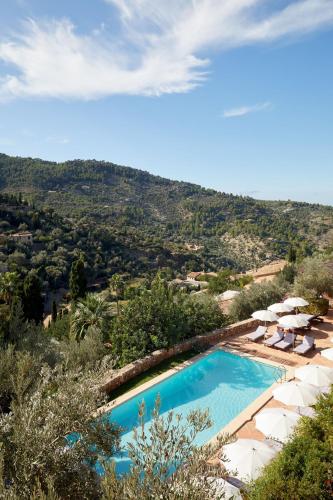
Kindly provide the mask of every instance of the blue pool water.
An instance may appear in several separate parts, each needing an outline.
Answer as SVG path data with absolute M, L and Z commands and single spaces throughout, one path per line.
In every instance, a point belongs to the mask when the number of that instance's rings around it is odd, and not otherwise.
M 191 410 L 209 408 L 213 426 L 197 436 L 196 444 L 201 445 L 206 443 L 262 393 L 275 382 L 276 367 L 262 363 L 221 350 L 217 350 L 161 382 L 137 395 L 114 409 L 106 417 L 122 426 L 125 430 L 122 436 L 121 444 L 123 449 L 132 441 L 133 429 L 138 423 L 138 409 L 144 399 L 146 407 L 146 422 L 150 421 L 156 398 L 160 396 L 161 403 L 160 414 L 173 410 L 185 417 Z M 130 461 L 125 452 L 123 452 L 115 457 L 116 463 L 116 469 L 119 474 L 129 471 Z

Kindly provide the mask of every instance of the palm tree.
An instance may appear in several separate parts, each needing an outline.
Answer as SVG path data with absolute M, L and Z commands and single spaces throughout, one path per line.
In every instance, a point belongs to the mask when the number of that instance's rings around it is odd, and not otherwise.
M 117 313 L 119 316 L 119 295 L 123 294 L 124 288 L 124 283 L 120 275 L 118 274 L 114 274 L 111 279 L 110 282 L 110 286 L 111 290 L 115 293 L 116 299 L 117 309 Z
M 88 293 L 85 298 L 78 301 L 75 307 L 75 310 L 72 316 L 71 323 L 71 334 L 77 340 L 82 340 L 86 333 L 90 326 L 100 333 L 102 333 L 106 325 L 106 321 L 110 316 L 110 305 L 108 302 L 97 295 L 92 293 Z

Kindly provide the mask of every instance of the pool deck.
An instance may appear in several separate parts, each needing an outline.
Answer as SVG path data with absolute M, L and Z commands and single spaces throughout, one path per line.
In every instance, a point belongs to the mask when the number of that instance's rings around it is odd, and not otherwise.
M 283 351 L 265 346 L 262 342 L 255 343 L 246 339 L 246 334 L 229 336 L 227 340 L 218 344 L 224 348 L 229 348 L 240 354 L 242 353 L 256 359 L 281 366 L 285 367 L 287 371 L 286 379 L 290 380 L 294 378 L 294 372 L 295 368 L 309 364 L 316 364 L 326 366 L 333 368 L 333 363 L 320 355 L 320 351 L 333 346 L 331 339 L 333 336 L 333 309 L 330 308 L 328 315 L 324 317 L 324 323 L 317 322 L 312 328 L 309 334 L 315 338 L 316 348 L 304 356 L 293 353 L 291 350 Z M 278 384 L 274 384 L 231 422 L 220 431 L 227 434 L 233 435 L 237 438 L 249 438 L 253 439 L 264 440 L 265 436 L 261 432 L 256 429 L 255 424 L 254 417 L 261 409 L 275 407 L 291 408 L 275 400 L 272 396 L 272 392 Z M 272 326 L 268 328 L 269 335 L 275 330 L 276 326 Z M 300 335 L 297 339 L 301 339 Z
M 287 370 L 283 381 L 293 380 L 295 368 L 308 364 L 316 364 L 333 367 L 333 363 L 320 355 L 320 351 L 326 348 L 333 347 L 331 340 L 333 336 L 333 309 L 330 308 L 328 315 L 324 317 L 324 322 L 316 322 L 308 334 L 315 338 L 316 348 L 304 356 L 298 355 L 289 350 L 283 351 L 265 346 L 262 342 L 254 342 L 247 340 L 246 335 L 250 332 L 230 335 L 223 341 L 213 346 L 204 352 L 167 371 L 151 380 L 128 392 L 100 408 L 95 415 L 100 415 L 111 410 L 140 393 L 162 381 L 214 351 L 221 348 L 250 358 L 254 360 L 264 362 L 277 367 L 283 367 Z M 238 438 L 249 438 L 263 440 L 265 436 L 255 428 L 254 417 L 261 409 L 271 407 L 287 407 L 273 399 L 272 392 L 280 382 L 276 382 L 220 431 L 210 442 L 215 442 L 218 435 L 224 434 L 233 435 Z M 276 328 L 275 324 L 267 329 L 269 336 Z M 212 457 L 212 464 L 220 465 L 216 457 Z M 300 334 L 297 340 L 301 339 Z

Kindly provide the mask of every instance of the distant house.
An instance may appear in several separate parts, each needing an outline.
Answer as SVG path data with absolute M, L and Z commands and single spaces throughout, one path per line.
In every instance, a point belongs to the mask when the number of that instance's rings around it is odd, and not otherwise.
M 195 281 L 204 273 L 200 272 L 192 272 L 188 273 L 188 274 L 186 279 L 190 281 Z
M 26 232 L 22 232 L 8 235 L 7 238 L 15 241 L 20 242 L 27 244 L 32 244 L 33 242 L 33 236 L 31 232 L 24 231 Z

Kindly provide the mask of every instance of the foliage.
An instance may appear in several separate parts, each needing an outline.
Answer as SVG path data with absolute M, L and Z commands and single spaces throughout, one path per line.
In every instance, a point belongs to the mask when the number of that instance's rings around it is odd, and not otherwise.
M 116 296 L 117 308 L 117 312 L 119 315 L 119 300 L 120 298 L 124 293 L 125 286 L 123 281 L 120 275 L 118 274 L 114 274 L 111 279 L 110 282 L 110 287 L 112 291 L 115 295 Z
M 99 403 L 100 396 L 96 388 L 96 373 L 85 371 L 85 376 L 78 381 L 76 372 L 63 373 L 58 370 L 51 370 L 45 367 L 32 380 L 32 372 L 26 368 L 34 361 L 25 355 L 14 355 L 16 370 L 12 373 L 13 383 L 13 393 L 10 408 L 12 412 L 0 415 L 0 433 L 2 468 L 2 483 L 7 485 L 0 494 L 14 494 L 21 499 L 29 498 L 38 480 L 42 488 L 46 487 L 50 478 L 58 496 L 62 498 L 95 498 L 99 488 L 93 466 L 99 458 L 105 454 L 112 454 L 118 446 L 119 432 L 117 428 L 103 420 L 91 422 L 92 413 Z M 35 387 L 31 395 L 27 390 L 26 375 Z M 81 439 L 73 438 L 78 435 Z
M 87 281 L 85 273 L 84 262 L 82 258 L 77 259 L 79 260 L 74 261 L 71 268 L 69 284 L 70 288 L 71 300 L 75 301 L 85 296 L 87 287 Z
M 221 193 L 188 183 L 172 181 L 151 175 L 145 172 L 104 162 L 77 160 L 58 164 L 30 158 L 15 158 L 0 154 L 0 217 L 9 227 L 4 226 L 5 234 L 15 232 L 23 224 L 33 233 L 34 241 L 38 242 L 39 250 L 8 241 L 5 246 L 6 260 L 17 250 L 21 255 L 14 256 L 10 265 L 17 268 L 17 259 L 25 259 L 24 267 L 31 268 L 31 264 L 38 266 L 43 279 L 54 289 L 68 284 L 69 266 L 81 251 L 85 253 L 90 270 L 88 278 L 107 281 L 114 273 L 128 273 L 137 275 L 163 268 L 184 273 L 189 270 L 207 269 L 213 271 L 229 266 L 240 271 L 285 255 L 291 245 L 305 256 L 327 234 L 332 225 L 332 208 L 318 205 L 293 202 L 269 202 Z M 19 197 L 7 194 L 20 191 L 24 194 Z
M 119 499 L 130 500 L 134 498 L 145 500 L 156 500 L 161 498 L 169 500 L 216 498 L 215 490 L 208 478 L 221 476 L 221 470 L 211 470 L 207 463 L 208 459 L 226 442 L 220 439 L 216 445 L 198 449 L 193 443 L 199 433 L 210 427 L 211 423 L 207 411 L 194 411 L 184 420 L 181 416 L 171 411 L 165 416 L 159 415 L 159 402 L 158 400 L 150 424 L 144 425 L 144 417 L 145 409 L 143 404 L 139 412 L 139 426 L 134 432 L 134 442 L 129 445 L 128 454 L 133 463 L 130 473 L 117 479 L 113 467 L 109 468 L 102 482 L 103 499 L 114 500 Z M 186 466 L 179 466 L 186 463 Z
M 6 272 L 0 274 L 0 296 L 2 300 L 4 300 L 6 304 L 10 304 L 14 295 L 19 279 L 19 275 L 15 272 Z
M 250 318 L 252 313 L 257 310 L 265 309 L 273 303 L 281 301 L 287 290 L 286 284 L 280 284 L 275 280 L 271 282 L 254 283 L 247 289 L 242 291 L 233 301 L 229 310 L 229 316 L 234 321 L 241 321 Z
M 39 278 L 35 272 L 30 272 L 26 277 L 23 284 L 23 292 L 22 297 L 23 309 L 26 319 L 34 321 L 38 323 L 42 322 L 44 309 L 42 293 L 42 289 L 41 282 Z
M 101 369 L 108 370 L 113 369 L 113 360 L 103 342 L 101 334 L 97 331 L 90 328 L 84 338 L 79 343 L 70 339 L 65 339 L 59 342 L 59 349 L 61 353 L 63 365 L 67 369 L 73 370 L 88 369 L 92 369 L 97 366 Z
M 88 293 L 84 299 L 80 300 L 75 304 L 75 308 L 71 318 L 71 335 L 77 340 L 82 340 L 90 327 L 101 334 L 105 334 L 107 326 L 107 321 L 110 316 L 110 304 L 96 294 Z
M 52 315 L 51 313 L 52 318 L 52 322 L 56 322 L 58 316 L 57 305 L 57 304 L 55 300 L 53 300 L 52 303 Z
M 56 322 L 51 322 L 49 325 L 48 330 L 47 332 L 50 337 L 58 340 L 62 340 L 67 338 L 69 337 L 70 327 L 70 317 L 67 313 L 66 315 L 61 315 L 63 316 L 58 315 Z
M 275 460 L 267 466 L 262 475 L 256 482 L 250 491 L 249 498 L 253 500 L 275 500 L 300 499 L 309 500 L 316 499 L 327 500 L 333 497 L 333 472 L 332 468 L 333 460 L 333 390 L 328 394 L 321 397 L 315 408 L 317 413 L 315 418 L 303 418 L 294 438 L 286 444 Z
M 214 276 L 209 279 L 209 282 L 208 289 L 211 294 L 218 294 L 222 293 L 228 289 L 233 286 L 231 278 L 232 274 L 230 270 L 226 268 L 226 270 L 219 272 L 216 277 Z
M 329 310 L 329 300 L 324 298 L 321 298 L 317 299 L 311 299 L 309 305 L 304 307 L 300 308 L 301 312 L 303 313 L 315 315 L 327 315 Z
M 135 466 L 128 475 L 118 478 L 108 460 L 104 460 L 114 453 L 119 443 L 119 429 L 104 419 L 91 420 L 95 410 L 103 401 L 97 389 L 99 379 L 106 367 L 105 362 L 112 366 L 112 361 L 107 359 L 101 337 L 90 330 L 79 344 L 72 341 L 55 342 L 49 341 L 50 346 L 62 355 L 53 368 L 45 363 L 47 352 L 28 352 L 25 344 L 15 349 L 13 345 L 0 352 L 0 497 L 16 499 L 41 498 L 55 499 L 76 498 L 90 499 L 105 498 L 129 498 L 156 499 L 161 497 L 173 499 L 188 498 L 208 498 L 208 494 L 214 494 L 214 487 L 207 478 L 217 474 L 207 466 L 207 459 L 221 446 L 222 441 L 214 447 L 197 448 L 193 443 L 197 434 L 210 425 L 209 412 L 193 412 L 185 422 L 173 413 L 160 417 L 156 407 L 150 429 L 150 438 L 143 429 L 144 407 L 140 411 L 141 427 L 136 431 L 135 445 L 130 445 L 128 453 Z M 94 467 L 97 460 L 105 465 L 106 473 L 101 482 Z M 186 467 L 180 467 L 177 472 L 165 481 L 168 472 L 186 461 Z M 99 369 L 94 368 L 98 359 L 105 359 Z M 192 477 L 200 477 L 200 483 L 194 485 Z M 28 344 L 37 346 L 39 341 Z
M 243 275 L 238 277 L 236 281 L 236 283 L 240 288 L 244 288 L 247 285 L 253 282 L 254 280 L 253 276 L 250 274 L 245 274 Z
M 8 323 L 8 334 L 6 337 L 6 343 L 16 345 L 24 338 L 27 333 L 29 327 L 24 314 L 22 302 L 20 298 L 17 295 L 13 300 L 11 307 L 10 316 Z
M 287 255 L 287 259 L 289 263 L 295 263 L 297 258 L 297 253 L 295 248 L 291 245 L 290 244 Z
M 217 276 L 213 276 L 209 278 L 208 283 L 209 281 L 208 289 L 210 293 L 215 295 L 220 294 L 228 290 L 236 290 L 244 288 L 247 285 L 253 282 L 253 275 L 246 275 L 236 276 L 230 269 L 225 269 L 217 274 Z
M 182 307 L 185 317 L 183 338 L 190 338 L 194 336 L 209 333 L 215 329 L 220 328 L 226 324 L 226 319 L 215 301 L 211 297 L 206 294 L 187 296 L 183 294 L 180 297 L 179 301 Z
M 177 292 L 158 276 L 153 282 L 150 290 L 146 288 L 140 295 L 131 300 L 121 308 L 119 315 L 114 319 L 111 325 L 111 341 L 113 353 L 117 358 L 120 366 L 142 357 L 155 349 L 167 348 L 184 339 L 199 334 L 208 332 L 223 325 L 224 317 L 217 304 L 211 301 L 199 303 L 194 299 L 183 292 Z
M 296 266 L 293 264 L 288 264 L 279 272 L 276 278 L 278 283 L 284 284 L 285 283 L 293 284 L 296 276 L 297 272 Z
M 14 346 L 10 345 L 8 348 L 1 350 L 0 363 L 0 418 L 2 413 L 8 413 L 14 397 L 21 402 L 27 397 L 32 395 L 36 386 L 36 380 L 38 379 L 42 366 L 41 359 L 27 352 L 15 351 Z
M 333 275 L 325 260 L 320 257 L 305 258 L 299 266 L 298 273 L 294 285 L 294 293 L 297 295 L 304 296 L 310 299 L 318 299 L 324 294 L 333 295 Z

